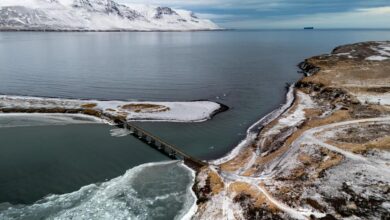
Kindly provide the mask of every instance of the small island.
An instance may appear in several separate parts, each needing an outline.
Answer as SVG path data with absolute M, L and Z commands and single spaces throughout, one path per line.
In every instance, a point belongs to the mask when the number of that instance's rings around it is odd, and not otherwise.
M 107 101 L 54 98 L 40 97 L 16 96 L 0 95 L 0 113 L 29 113 L 52 114 L 77 114 L 87 116 L 91 116 L 97 119 L 110 124 L 125 121 L 147 121 L 192 122 L 200 122 L 208 120 L 217 113 L 227 110 L 228 107 L 221 104 L 209 101 L 168 102 L 129 101 L 111 100 Z

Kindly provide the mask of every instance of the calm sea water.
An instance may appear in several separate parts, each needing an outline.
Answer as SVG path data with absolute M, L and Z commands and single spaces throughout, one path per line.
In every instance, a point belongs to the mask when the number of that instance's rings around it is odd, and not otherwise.
M 229 106 L 230 110 L 216 116 L 213 120 L 202 123 L 139 123 L 139 125 L 181 148 L 192 155 L 205 159 L 213 159 L 225 154 L 244 138 L 246 129 L 259 118 L 280 105 L 284 98 L 285 84 L 293 82 L 301 77 L 297 72 L 296 65 L 307 57 L 329 52 L 337 45 L 369 40 L 390 40 L 390 31 L 386 30 L 292 30 L 286 31 L 243 31 L 162 33 L 0 33 L 0 94 L 80 98 L 169 101 L 206 99 L 220 102 Z M 0 155 L 5 158 L 0 160 L 1 173 L 7 174 L 0 177 L 0 202 L 21 203 L 31 203 L 50 193 L 60 194 L 72 192 L 86 185 L 111 179 L 125 173 L 129 169 L 137 165 L 166 159 L 132 137 L 116 138 L 109 135 L 110 127 L 103 125 L 76 125 L 58 126 L 49 125 L 45 126 L 0 128 Z M 190 177 L 180 183 L 185 185 L 192 181 Z M 171 219 L 172 214 L 161 217 Z M 153 169 L 143 169 L 149 174 Z

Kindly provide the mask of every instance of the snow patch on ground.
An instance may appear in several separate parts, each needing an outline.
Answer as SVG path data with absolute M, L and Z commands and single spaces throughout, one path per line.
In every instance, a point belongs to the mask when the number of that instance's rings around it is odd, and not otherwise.
M 390 56 L 390 44 L 383 43 L 379 45 L 376 49 L 376 51 L 378 51 L 381 55 L 386 56 Z
M 390 172 L 389 168 L 388 161 L 383 161 L 378 158 L 368 157 L 364 156 L 350 152 L 329 144 L 325 143 L 325 139 L 318 138 L 318 134 L 322 134 L 324 131 L 336 129 L 336 130 L 341 127 L 352 126 L 357 126 L 363 123 L 374 123 L 378 122 L 383 123 L 389 123 L 390 117 L 377 117 L 379 118 L 374 118 L 355 120 L 336 123 L 321 126 L 305 131 L 301 136 L 302 139 L 312 142 L 312 144 L 318 145 L 325 148 L 343 155 L 348 159 L 364 163 L 368 166 L 373 167 L 379 171 L 384 174 L 388 174 L 390 179 Z
M 374 56 L 370 56 L 366 58 L 366 60 L 373 61 L 383 61 L 389 59 L 388 57 L 381 56 L 375 55 Z
M 267 130 L 266 135 L 273 135 L 279 133 L 283 128 L 290 127 L 294 127 L 298 126 L 306 119 L 304 110 L 307 109 L 313 108 L 315 105 L 310 96 L 302 92 L 297 92 L 297 96 L 298 102 L 296 109 L 292 112 L 287 112 L 282 115 L 278 121 L 279 122 L 268 131 Z
M 386 194 L 386 189 L 389 185 L 390 174 L 389 169 L 389 163 L 390 153 L 380 150 L 376 150 L 368 156 L 364 156 L 340 149 L 340 148 L 324 143 L 325 139 L 334 135 L 334 131 L 338 131 L 350 127 L 355 127 L 362 123 L 390 123 L 390 117 L 383 117 L 340 122 L 326 125 L 314 128 L 306 131 L 293 142 L 289 150 L 279 159 L 273 162 L 270 168 L 278 172 L 269 172 L 274 176 L 278 177 L 289 176 L 293 170 L 302 164 L 297 158 L 298 155 L 304 154 L 318 157 L 321 153 L 317 150 L 322 147 L 326 148 L 331 151 L 336 152 L 344 156 L 343 162 L 326 171 L 325 178 L 316 180 L 313 187 L 306 187 L 301 199 L 312 198 L 320 204 L 327 206 L 328 202 L 323 200 L 327 198 L 343 197 L 348 201 L 352 192 L 345 191 L 347 188 L 357 195 L 366 200 L 383 201 L 381 207 L 386 210 L 390 210 L 385 201 L 389 201 L 389 197 Z M 341 194 L 335 195 L 334 193 L 336 189 Z M 332 207 L 328 207 L 328 213 L 331 213 Z M 271 181 L 270 185 L 278 184 Z M 284 182 L 281 184 L 288 184 L 288 182 Z M 352 201 L 350 205 L 355 205 Z M 321 139 L 316 138 L 320 135 Z M 326 156 L 323 160 L 327 160 Z
M 361 103 L 363 104 L 367 103 L 368 104 L 373 104 L 386 105 L 390 105 L 390 93 L 378 94 L 359 93 L 355 93 L 357 94 L 354 94 Z
M 366 58 L 366 60 L 375 61 L 381 61 L 388 60 L 390 57 L 390 44 L 389 44 L 385 42 L 378 42 L 381 43 L 377 46 L 372 46 L 371 49 L 372 49 L 378 53 L 377 55 L 370 56 Z
M 306 131 L 293 142 L 288 150 L 281 156 L 276 160 L 269 164 L 268 169 L 264 172 L 268 175 L 272 175 L 279 174 L 284 172 L 288 172 L 294 168 L 299 164 L 296 159 L 301 146 L 308 146 L 323 147 L 338 153 L 351 160 L 366 164 L 368 166 L 374 167 L 384 173 L 390 174 L 388 163 L 387 161 L 383 161 L 378 158 L 368 158 L 361 155 L 350 152 L 329 144 L 325 143 L 325 139 L 324 137 L 328 137 L 332 135 L 331 131 L 336 131 L 341 127 L 351 126 L 355 126 L 360 123 L 386 122 L 390 121 L 390 117 L 380 117 L 378 118 L 362 119 L 358 120 L 348 121 L 335 123 L 317 127 L 311 129 Z M 317 134 L 321 134 L 319 139 Z M 323 137 L 324 131 L 326 131 Z
M 389 199 L 380 188 L 385 187 L 386 183 L 388 186 L 390 177 L 389 173 L 382 173 L 382 171 L 375 168 L 366 164 L 351 160 L 347 160 L 339 165 L 327 171 L 326 178 L 322 179 L 316 183 L 316 192 L 326 196 L 330 198 L 334 196 L 335 188 L 340 190 L 343 186 L 345 184 L 356 194 L 366 199 Z M 390 208 L 386 208 L 389 212 Z
M 352 59 L 356 57 L 352 56 L 350 52 L 345 52 L 347 53 L 338 53 L 333 55 L 340 56 L 345 56 L 350 59 Z
M 201 214 L 201 216 L 194 216 L 194 219 L 224 219 L 228 220 L 245 219 L 243 215 L 243 212 L 241 207 L 239 203 L 234 203 L 231 198 L 231 196 L 234 197 L 234 195 L 232 195 L 228 194 L 228 190 L 231 183 L 225 182 L 225 189 L 220 193 L 211 197 L 207 202 L 207 204 L 203 210 L 198 214 Z

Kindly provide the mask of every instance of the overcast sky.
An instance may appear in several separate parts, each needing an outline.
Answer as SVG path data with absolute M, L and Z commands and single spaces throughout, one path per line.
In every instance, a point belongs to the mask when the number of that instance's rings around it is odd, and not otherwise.
M 255 29 L 278 28 L 301 28 L 304 26 L 313 26 L 319 28 L 390 28 L 390 0 L 118 0 L 121 2 L 150 4 L 154 5 L 169 6 L 176 8 L 181 8 L 191 10 L 197 13 L 200 17 L 209 18 L 223 27 L 230 28 L 251 28 Z

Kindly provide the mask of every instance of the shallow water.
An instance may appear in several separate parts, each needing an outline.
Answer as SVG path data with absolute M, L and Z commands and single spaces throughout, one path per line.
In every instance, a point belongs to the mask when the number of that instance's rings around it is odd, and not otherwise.
M 137 123 L 141 126 L 191 154 L 206 159 L 216 158 L 225 154 L 244 138 L 246 129 L 255 121 L 281 104 L 284 98 L 285 82 L 295 82 L 300 76 L 295 65 L 310 56 L 329 52 L 337 45 L 368 40 L 390 40 L 390 31 L 382 30 L 316 30 L 298 31 L 246 31 L 167 33 L 0 33 L 0 94 L 80 98 L 140 100 L 160 100 L 169 101 L 206 99 L 223 103 L 231 107 L 229 111 L 217 115 L 213 120 L 202 123 Z M 11 203 L 26 203 L 42 198 L 47 192 L 60 194 L 74 191 L 86 185 L 107 180 L 121 175 L 127 170 L 139 164 L 167 159 L 132 137 L 110 137 L 110 131 L 116 136 L 122 136 L 121 133 L 103 125 L 70 125 L 66 126 L 46 126 L 23 128 L 0 128 L 0 153 L 15 150 L 0 162 L 0 166 L 7 175 L 4 179 L 13 180 L 13 184 L 0 189 L 0 198 Z M 32 168 L 43 171 L 36 178 Z M 65 155 L 71 155 L 76 163 L 68 161 Z M 55 180 L 62 175 L 67 176 L 60 181 Z M 31 187 L 28 183 L 34 183 L 37 187 Z

